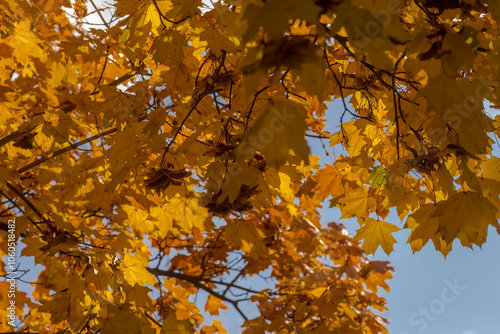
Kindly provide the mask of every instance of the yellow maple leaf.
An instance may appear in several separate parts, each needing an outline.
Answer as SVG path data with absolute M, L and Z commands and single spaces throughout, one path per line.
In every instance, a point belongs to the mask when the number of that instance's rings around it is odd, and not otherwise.
M 137 233 L 141 235 L 145 233 L 151 233 L 154 229 L 154 222 L 148 219 L 148 212 L 136 206 L 129 205 L 124 203 L 121 207 L 127 214 L 127 221 L 132 230 Z
M 312 95 L 315 95 L 321 98 L 327 86 L 327 81 L 324 73 L 325 69 L 321 61 L 320 62 L 321 57 L 317 56 L 310 59 L 302 64 L 299 69 L 293 70 L 292 73 L 296 73 L 297 77 L 300 78 L 302 86 L 306 92 Z
M 239 219 L 234 221 L 229 222 L 225 229 L 224 235 L 228 245 L 234 248 L 241 248 L 245 253 L 249 254 L 252 258 L 257 259 L 261 255 L 267 254 L 267 250 L 257 229 L 252 221 Z
M 175 30 L 165 30 L 155 41 L 152 46 L 152 52 L 154 52 L 153 59 L 157 62 L 164 63 L 170 58 L 173 63 L 178 65 L 182 63 L 184 56 L 183 47 L 188 46 L 186 36 Z
M 213 53 L 217 56 L 221 56 L 223 50 L 224 51 L 230 53 L 235 53 L 236 51 L 235 44 L 225 35 L 214 26 L 208 26 L 200 35 L 200 39 L 208 42 L 208 46 Z
M 181 285 L 175 284 L 175 279 L 170 279 L 164 278 L 164 284 L 166 291 L 167 289 L 177 301 L 175 313 L 175 318 L 179 320 L 186 320 L 192 318 L 198 321 L 203 321 L 203 317 L 201 316 L 200 311 L 195 303 L 189 300 L 190 294 L 188 290 Z
M 300 110 L 302 107 L 298 104 L 290 101 L 278 100 L 273 100 L 255 122 L 251 128 L 242 140 L 239 146 L 235 150 L 236 154 L 239 159 L 243 159 L 251 157 L 257 151 L 262 152 L 266 159 L 269 165 L 277 170 L 283 165 L 288 158 L 291 149 L 296 155 L 308 163 L 308 158 L 310 151 L 304 136 L 307 128 L 304 118 Z
M 119 310 L 110 317 L 106 318 L 100 331 L 100 333 L 105 334 L 113 334 L 118 333 L 135 334 L 141 332 L 139 319 L 131 311 L 125 310 Z
M 335 198 L 336 197 L 345 194 L 345 189 L 342 183 L 342 179 L 336 166 L 325 164 L 325 167 L 316 173 L 313 178 L 317 183 L 314 189 L 314 194 L 315 198 L 322 202 L 331 195 Z
M 50 152 L 55 145 L 56 139 L 59 135 L 51 124 L 46 122 L 37 129 L 37 133 L 34 138 L 34 141 L 39 148 L 45 153 Z
M 343 198 L 338 201 L 345 204 L 342 208 L 341 218 L 350 218 L 354 216 L 360 218 L 364 218 L 368 217 L 370 211 L 376 210 L 376 202 L 375 198 L 369 196 L 369 194 L 365 187 L 358 187 L 355 191 L 348 194 Z
M 393 244 L 397 241 L 391 234 L 400 230 L 400 228 L 392 224 L 379 220 L 371 218 L 366 218 L 364 226 L 357 230 L 353 240 L 358 241 L 363 240 L 363 249 L 369 254 L 374 254 L 378 247 L 381 246 L 386 254 L 388 254 L 393 251 Z
M 129 25 L 130 31 L 130 40 L 133 46 L 134 45 L 144 42 L 149 34 L 152 33 L 157 36 L 159 35 L 158 29 L 160 28 L 161 24 L 160 14 L 158 12 L 154 4 L 149 2 L 146 2 L 137 9 L 131 16 Z
M 125 253 L 123 260 L 121 264 L 122 269 L 125 280 L 131 285 L 133 286 L 136 284 L 149 284 L 153 285 L 156 283 L 155 276 L 149 272 L 146 268 L 148 265 L 148 260 L 136 253 L 134 257 L 129 253 Z
M 351 157 L 358 156 L 368 143 L 365 139 L 367 139 L 364 135 L 364 128 L 366 128 L 369 123 L 365 120 L 361 119 L 356 121 L 350 121 L 343 124 L 343 131 L 345 131 L 348 140 L 346 144 L 347 144 L 346 150 Z M 343 142 L 344 136 L 340 132 L 331 137 L 330 144 L 332 147 Z
M 111 159 L 118 161 L 129 161 L 138 154 L 141 148 L 142 143 L 138 138 L 137 133 L 142 130 L 144 124 L 140 124 L 134 123 L 134 124 L 126 126 L 123 131 L 119 132 L 112 137 L 115 142 L 107 151 L 107 155 Z M 127 113 L 124 110 L 123 113 Z
M 277 172 L 276 170 L 271 169 L 266 171 L 265 178 L 270 187 L 275 189 L 278 193 L 282 200 L 289 202 L 293 202 L 295 196 L 290 186 L 292 182 L 289 175 L 285 173 L 281 172 Z
M 423 96 L 427 99 L 430 109 L 440 114 L 445 112 L 453 103 L 460 104 L 463 99 L 463 93 L 453 80 L 443 73 L 439 73 L 429 79 L 427 85 L 418 91 L 417 97 Z
M 168 333 L 183 334 L 192 334 L 196 333 L 193 324 L 188 320 L 178 320 L 175 315 L 176 314 L 171 313 L 167 317 L 162 324 L 162 328 L 161 333 L 170 334 Z
M 161 235 L 165 235 L 172 229 L 173 223 L 173 218 L 170 213 L 169 210 L 169 206 L 166 204 L 150 208 L 150 212 L 151 216 L 157 220 L 154 223 L 159 229 L 162 232 Z
M 43 58 L 45 57 L 42 49 L 38 45 L 42 41 L 31 31 L 31 22 L 28 20 L 24 20 L 15 23 L 14 35 L 10 36 L 8 44 L 14 49 L 13 53 L 17 60 L 25 65 L 28 62 L 30 57 Z
M 221 321 L 213 320 L 212 322 L 212 326 L 204 325 L 201 329 L 201 334 L 213 334 L 217 333 L 222 334 L 228 334 L 227 330 L 226 329 L 222 327 L 222 323 Z
M 408 217 L 404 227 L 409 227 L 412 231 L 408 239 L 413 251 L 418 251 L 422 249 L 426 244 L 436 233 L 438 228 L 439 220 L 435 217 L 433 217 L 436 207 L 436 205 L 432 204 L 425 204 Z
M 173 218 L 175 224 L 181 228 L 184 231 L 190 233 L 193 226 L 198 228 L 203 231 L 210 225 L 208 211 L 205 207 L 201 206 L 198 198 L 191 195 L 187 196 L 180 196 L 180 195 L 171 199 L 168 203 L 168 211 Z
M 219 316 L 220 312 L 219 313 L 219 309 L 226 310 L 229 308 L 225 305 L 224 305 L 222 300 L 212 295 L 208 295 L 207 301 L 205 305 L 205 311 L 209 312 L 211 316 L 212 315 Z
M 237 165 L 235 166 L 233 165 L 228 167 L 228 174 L 224 181 L 220 187 L 222 191 L 221 195 L 217 198 L 217 202 L 221 203 L 227 199 L 231 203 L 235 201 L 239 195 L 242 186 L 245 185 L 249 187 L 255 186 L 257 178 L 260 173 L 255 167 L 251 166 L 242 166 Z
M 484 178 L 489 178 L 498 181 L 500 181 L 500 158 L 492 156 L 491 158 L 486 161 L 481 162 L 480 166 L 482 171 L 481 176 Z
M 253 6 L 248 6 L 244 16 L 249 22 L 248 28 L 243 37 L 245 42 L 251 39 L 255 33 L 257 33 L 260 27 L 264 28 L 267 33 L 273 38 L 279 37 L 290 20 L 301 19 L 306 20 L 309 22 L 317 22 L 319 18 L 320 8 L 313 0 L 292 0 L 286 1 L 276 0 L 266 1 L 264 6 L 258 10 Z
M 148 287 L 136 284 L 136 285 L 132 286 L 128 286 L 124 288 L 124 291 L 126 295 L 127 300 L 133 304 L 134 304 L 141 307 L 151 307 L 152 303 L 151 298 L 147 294 L 151 291 Z
M 474 192 L 459 192 L 446 200 L 438 202 L 434 215 L 439 221 L 439 226 L 437 231 L 441 234 L 445 242 L 450 243 L 463 231 L 468 241 L 481 246 L 486 240 L 487 232 L 489 225 L 498 227 L 498 222 L 496 218 L 496 213 L 498 210 L 488 199 Z

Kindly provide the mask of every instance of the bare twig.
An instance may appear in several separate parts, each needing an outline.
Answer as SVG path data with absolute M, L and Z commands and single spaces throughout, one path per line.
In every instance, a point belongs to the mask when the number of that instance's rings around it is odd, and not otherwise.
M 103 16 L 102 15 L 100 11 L 102 10 L 98 8 L 95 4 L 93 0 L 90 0 L 90 1 L 93 6 L 95 10 L 99 16 L 104 25 L 109 29 L 110 28 L 109 23 L 105 21 Z
M 188 282 L 192 284 L 196 287 L 218 298 L 231 304 L 244 319 L 248 320 L 247 316 L 245 315 L 239 307 L 238 304 L 241 300 L 233 300 L 215 291 L 207 286 L 201 282 L 201 277 L 197 276 L 191 276 L 169 270 L 163 270 L 155 268 L 146 268 L 149 272 L 156 276 L 163 276 L 175 278 Z

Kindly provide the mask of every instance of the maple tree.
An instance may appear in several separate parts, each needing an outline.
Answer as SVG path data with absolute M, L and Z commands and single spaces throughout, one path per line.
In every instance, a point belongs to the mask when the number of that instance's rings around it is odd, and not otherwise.
M 483 101 L 498 106 L 500 4 L 494 0 L 405 1 L 331 0 L 226 0 L 206 4 L 199 0 L 121 0 L 111 4 L 111 18 L 93 0 L 0 0 L 0 189 L 2 218 L 15 220 L 16 240 L 24 245 L 21 255 L 44 267 L 33 284 L 33 293 L 16 292 L 16 331 L 43 333 L 227 333 L 219 319 L 207 324 L 194 298 L 201 290 L 208 295 L 203 310 L 215 317 L 230 307 L 244 319 L 245 333 L 386 333 L 385 300 L 377 294 L 392 276 L 388 263 L 367 259 L 380 246 L 387 253 L 393 251 L 394 233 L 403 228 L 412 230 L 408 241 L 415 252 L 431 241 L 446 256 L 456 238 L 466 247 L 484 244 L 490 224 L 500 232 L 500 159 L 493 154 L 493 145 L 499 140 L 500 116 L 485 112 Z M 352 239 L 339 223 L 321 224 L 319 211 L 329 198 L 329 206 L 339 208 L 343 218 L 357 218 L 360 227 Z M 341 144 L 346 152 L 327 165 L 311 154 L 306 139 L 320 141 L 327 152 Z M 3 280 L 0 284 L 0 306 L 4 311 L 9 305 L 9 283 Z M 337 132 L 326 131 L 327 116 L 341 121 Z M 244 309 L 249 301 L 258 306 L 259 316 L 248 317 Z M 259 276 L 270 282 L 262 289 L 247 283 Z M 392 208 L 403 222 L 399 225 L 385 221 Z M 2 312 L 0 331 L 12 331 L 8 318 Z M 339 100 L 343 110 L 327 109 L 332 100 Z M 2 244 L 7 241 L 7 226 L 1 225 Z M 90 15 L 99 17 L 99 23 L 89 22 Z M 8 273 L 3 263 L 0 275 Z

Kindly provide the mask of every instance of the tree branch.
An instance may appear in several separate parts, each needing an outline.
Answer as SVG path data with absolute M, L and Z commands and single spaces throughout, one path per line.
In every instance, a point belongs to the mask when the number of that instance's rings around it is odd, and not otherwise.
M 19 207 L 19 206 L 13 199 L 8 196 L 2 191 L 0 191 L 0 194 L 6 198 L 9 202 L 13 204 L 13 206 L 17 208 L 20 212 L 24 213 L 26 211 Z M 28 216 L 28 218 L 33 225 L 41 232 L 41 230 L 38 226 L 38 224 L 31 219 L 32 218 Z M 6 227 L 8 227 L 7 224 Z M 8 230 L 6 229 L 5 229 L 6 231 Z
M 14 187 L 13 185 L 8 182 L 6 182 L 7 187 L 10 189 L 26 203 L 35 214 L 43 221 L 45 221 L 45 218 L 44 218 L 42 213 L 37 209 L 31 201 L 24 196 L 23 192 Z
M 0 147 L 26 134 L 30 132 L 28 131 L 20 131 L 18 130 L 0 139 Z
M 90 0 L 90 1 L 93 6 L 95 10 L 99 16 L 104 25 L 109 29 L 110 29 L 109 23 L 105 21 L 105 20 L 101 13 L 101 9 L 96 6 L 93 0 Z
M 76 148 L 90 142 L 115 132 L 119 130 L 117 128 L 113 128 L 93 136 L 72 144 L 68 146 L 56 151 L 50 156 L 44 156 L 23 167 L 19 168 L 17 171 L 18 173 L 22 173 L 35 167 L 52 158 L 60 155 Z
M 197 276 L 193 276 L 187 275 L 169 270 L 163 270 L 156 268 L 146 268 L 149 272 L 156 276 L 164 276 L 178 279 L 183 280 L 192 284 L 196 287 L 203 290 L 208 293 L 216 297 L 233 305 L 233 306 L 244 319 L 248 320 L 247 316 L 244 314 L 238 306 L 239 300 L 233 300 L 219 293 L 208 287 L 201 282 L 201 277 Z
M 0 147 L 24 135 L 31 133 L 31 131 L 39 124 L 35 124 L 34 126 L 22 131 L 18 130 L 15 131 L 4 137 L 0 139 Z M 110 83 L 109 86 L 117 86 L 122 83 L 133 77 L 136 73 L 128 73 L 130 74 L 126 74 Z M 96 89 L 95 91 L 89 95 L 93 95 L 97 93 Z M 99 81 L 101 80 L 100 78 Z

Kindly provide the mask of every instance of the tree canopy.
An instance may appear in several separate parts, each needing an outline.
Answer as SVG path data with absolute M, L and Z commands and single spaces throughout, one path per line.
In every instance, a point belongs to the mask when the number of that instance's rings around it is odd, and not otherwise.
M 500 231 L 500 159 L 492 153 L 500 134 L 499 98 L 500 42 L 499 36 L 500 4 L 495 0 L 286 0 L 233 0 L 206 2 L 199 0 L 122 0 L 106 4 L 93 0 L 0 0 L 0 197 L 2 245 L 13 242 L 23 246 L 16 271 L 2 263 L 0 275 L 22 282 L 22 257 L 30 257 L 43 268 L 33 283 L 32 294 L 18 290 L 15 295 L 15 322 L 2 312 L 0 330 L 39 333 L 228 333 L 217 316 L 228 307 L 244 319 L 245 333 L 386 333 L 385 300 L 377 294 L 392 276 L 390 264 L 367 258 L 380 247 L 388 254 L 393 250 L 395 231 L 410 229 L 409 244 L 417 252 L 430 241 L 445 256 L 457 238 L 464 247 L 484 244 L 490 225 Z M 321 224 L 319 209 L 326 206 L 339 208 L 343 218 L 356 218 L 360 226 L 352 239 L 340 223 Z M 333 161 L 326 164 L 310 152 L 308 141 L 318 141 Z M 9 280 L 0 282 L 0 304 L 3 311 L 11 305 Z M 326 131 L 327 118 L 339 120 L 338 131 Z M 258 314 L 250 316 L 243 305 L 250 302 L 258 306 Z M 400 223 L 386 221 L 391 209 L 399 215 Z M 203 305 L 192 300 L 200 291 L 206 295 Z M 346 153 L 335 157 L 331 151 L 340 144 Z M 204 319 L 202 310 L 215 317 L 210 323 Z M 335 99 L 342 108 L 328 108 Z M 2 257 L 12 251 L 2 247 Z

